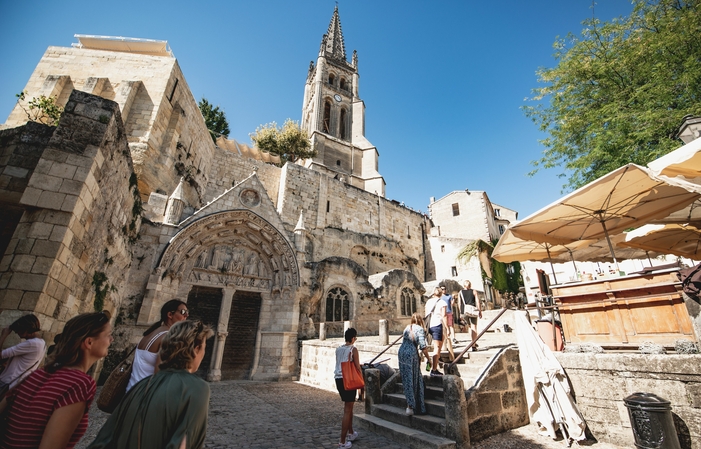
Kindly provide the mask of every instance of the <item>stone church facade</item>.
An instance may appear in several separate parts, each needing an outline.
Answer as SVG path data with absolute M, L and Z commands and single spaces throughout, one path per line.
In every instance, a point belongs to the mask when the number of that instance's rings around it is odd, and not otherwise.
M 434 264 L 429 236 L 435 224 L 429 217 L 384 197 L 384 180 L 378 171 L 378 150 L 364 137 L 364 103 L 358 97 L 357 52 L 348 63 L 337 8 L 315 63 L 310 66 L 305 87 L 302 122 L 319 154 L 301 164 L 271 165 L 271 156 L 233 141 L 213 142 L 180 68 L 164 42 L 140 40 L 125 42 L 81 35 L 75 48 L 49 47 L 25 87 L 26 98 L 51 96 L 65 109 L 55 127 L 27 121 L 26 104 L 20 102 L 0 129 L 0 207 L 9 212 L 1 218 L 0 326 L 28 312 L 37 314 L 48 342 L 72 315 L 103 308 L 114 313 L 117 340 L 113 350 L 122 351 L 138 339 L 144 327 L 158 319 L 161 306 L 174 296 L 186 301 L 193 317 L 202 319 L 216 330 L 202 365 L 208 379 L 278 379 L 294 377 L 298 371 L 298 339 L 316 338 L 323 322 L 328 336 L 341 335 L 345 321 L 351 321 L 361 334 L 377 333 L 380 319 L 388 320 L 392 332 L 400 332 L 413 312 L 423 310 L 425 282 L 435 279 L 426 269 Z

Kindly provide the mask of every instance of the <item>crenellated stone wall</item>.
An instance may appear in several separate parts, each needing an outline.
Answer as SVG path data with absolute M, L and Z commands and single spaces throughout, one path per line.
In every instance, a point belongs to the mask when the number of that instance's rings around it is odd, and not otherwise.
M 56 129 L 27 124 L 19 129 L 0 131 L 0 135 L 38 132 L 35 142 L 44 142 L 47 128 L 53 131 L 33 169 L 28 169 L 26 186 L 15 206 L 24 210 L 0 265 L 0 304 L 2 325 L 27 312 L 35 313 L 39 317 L 47 340 L 61 329 L 66 320 L 78 313 L 99 309 L 118 310 L 124 296 L 127 271 L 131 263 L 130 243 L 138 234 L 140 223 L 139 210 L 140 202 L 130 155 L 118 105 L 114 102 L 74 90 Z M 95 300 L 98 290 L 104 298 L 103 304 Z M 36 146 L 33 155 L 40 154 Z
M 151 192 L 172 193 L 182 175 L 189 182 L 185 194 L 192 207 L 199 207 L 203 201 L 214 150 L 214 145 L 195 100 L 175 58 L 169 55 L 158 56 L 82 48 L 52 47 L 47 49 L 25 86 L 25 101 L 16 105 L 5 124 L 13 127 L 27 122 L 27 102 L 42 95 L 55 98 L 59 106 L 65 105 L 74 88 L 116 102 L 121 110 L 124 128 L 138 178 L 140 193 L 145 203 Z

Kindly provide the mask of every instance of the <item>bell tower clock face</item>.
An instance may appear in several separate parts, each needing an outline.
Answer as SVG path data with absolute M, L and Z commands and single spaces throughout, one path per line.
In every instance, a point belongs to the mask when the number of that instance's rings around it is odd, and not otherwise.
M 335 93 L 334 98 L 337 101 L 335 102 L 340 102 L 342 99 L 340 95 L 336 94 Z

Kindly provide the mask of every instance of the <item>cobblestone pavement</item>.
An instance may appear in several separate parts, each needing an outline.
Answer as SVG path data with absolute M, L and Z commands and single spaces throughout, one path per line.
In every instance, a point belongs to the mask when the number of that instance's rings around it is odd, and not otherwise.
M 211 383 L 211 396 L 208 427 L 205 448 L 248 448 L 255 449 L 292 448 L 329 449 L 336 448 L 339 437 L 342 414 L 342 403 L 337 393 L 327 391 L 292 382 L 223 381 L 218 383 Z M 472 444 L 475 449 L 517 448 L 521 449 L 556 448 L 561 449 L 567 446 L 561 441 L 555 441 L 537 434 L 535 427 L 530 425 Z M 360 436 L 353 444 L 354 449 L 402 449 L 406 447 L 369 431 L 358 429 Z M 99 411 L 93 403 L 90 413 L 90 423 L 86 435 L 76 447 L 80 449 L 86 448 L 109 415 Z M 597 442 L 591 446 L 596 449 L 617 449 L 619 447 Z M 356 402 L 355 413 L 364 413 L 364 405 Z

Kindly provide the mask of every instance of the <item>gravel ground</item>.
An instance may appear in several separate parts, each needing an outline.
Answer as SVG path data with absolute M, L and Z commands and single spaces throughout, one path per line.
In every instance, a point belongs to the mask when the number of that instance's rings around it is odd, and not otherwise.
M 208 429 L 205 444 L 205 448 L 253 448 L 257 449 L 288 448 L 317 448 L 334 449 L 337 444 L 342 414 L 342 404 L 337 394 L 293 382 L 225 381 L 210 384 L 211 394 Z M 496 449 L 513 448 L 526 449 L 567 447 L 564 441 L 555 441 L 548 437 L 539 435 L 535 426 L 529 425 L 471 444 L 474 449 Z M 401 445 L 371 432 L 360 430 L 360 437 L 354 443 L 353 447 L 379 449 L 404 449 Z M 108 416 L 93 405 L 90 411 L 90 423 L 86 435 L 76 447 L 82 449 L 90 443 Z M 620 449 L 620 446 L 587 441 L 579 444 L 597 449 Z M 364 405 L 356 402 L 355 413 L 364 413 Z

